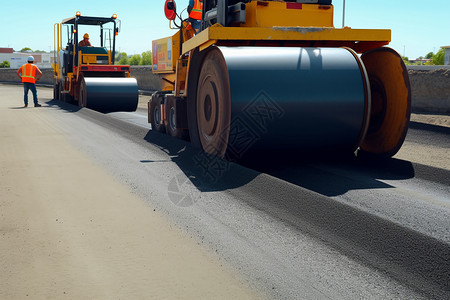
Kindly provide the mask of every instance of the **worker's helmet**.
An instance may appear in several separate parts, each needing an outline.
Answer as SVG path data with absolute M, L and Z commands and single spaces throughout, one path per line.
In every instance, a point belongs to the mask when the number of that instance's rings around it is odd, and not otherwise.
M 27 59 L 28 62 L 34 62 L 34 57 L 33 56 L 29 56 Z
M 84 38 L 89 38 L 89 34 L 87 33 L 85 33 L 83 37 Z

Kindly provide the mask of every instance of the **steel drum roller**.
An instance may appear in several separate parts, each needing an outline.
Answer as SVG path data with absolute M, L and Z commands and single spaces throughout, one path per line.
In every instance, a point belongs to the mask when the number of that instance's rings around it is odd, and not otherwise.
M 205 151 L 222 157 L 227 149 L 239 158 L 247 152 L 274 150 L 304 150 L 325 149 L 354 151 L 361 143 L 367 130 L 370 111 L 370 91 L 367 74 L 361 61 L 353 51 L 345 48 L 220 47 L 212 49 L 205 57 L 199 78 L 197 98 L 197 119 L 200 141 Z
M 81 89 L 85 88 L 86 92 L 85 107 L 102 112 L 127 111 L 135 111 L 138 104 L 138 87 L 136 79 L 132 78 L 105 78 L 85 77 L 84 80 L 85 86 L 82 85 Z

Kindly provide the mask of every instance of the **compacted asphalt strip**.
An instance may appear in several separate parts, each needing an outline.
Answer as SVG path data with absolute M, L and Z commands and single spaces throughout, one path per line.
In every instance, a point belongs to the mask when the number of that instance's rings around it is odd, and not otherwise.
M 117 113 L 105 115 L 57 101 L 51 100 L 51 90 L 39 89 L 48 118 L 70 142 L 73 148 L 85 154 L 93 163 L 105 170 L 145 204 L 162 213 L 173 225 L 215 256 L 249 287 L 260 294 L 249 297 L 278 299 L 450 299 L 450 168 L 447 157 L 440 159 L 442 153 L 447 156 L 450 138 L 448 130 L 419 124 L 411 126 L 404 147 L 395 158 L 383 161 L 362 160 L 351 157 L 314 157 L 308 156 L 275 158 L 237 164 L 206 156 L 188 143 L 151 131 L 146 121 L 146 110 L 140 109 L 134 113 Z M 21 88 L 15 87 L 16 91 L 8 91 L 10 96 L 20 97 Z

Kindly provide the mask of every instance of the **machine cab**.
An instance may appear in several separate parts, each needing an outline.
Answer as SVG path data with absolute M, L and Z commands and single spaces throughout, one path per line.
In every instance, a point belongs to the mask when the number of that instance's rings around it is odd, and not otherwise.
M 120 22 L 115 14 L 111 18 L 82 16 L 80 12 L 76 12 L 76 16 L 64 20 L 59 24 L 55 24 L 55 44 L 57 43 L 58 54 L 57 61 L 60 73 L 64 75 L 74 72 L 74 67 L 78 67 L 82 65 L 113 65 L 114 61 L 115 45 L 115 39 L 120 29 Z M 91 42 L 92 46 L 88 47 L 83 47 L 79 46 L 79 42 L 83 40 L 83 36 L 86 31 L 90 33 Z M 66 41 L 65 49 L 62 47 L 63 43 L 63 34 Z

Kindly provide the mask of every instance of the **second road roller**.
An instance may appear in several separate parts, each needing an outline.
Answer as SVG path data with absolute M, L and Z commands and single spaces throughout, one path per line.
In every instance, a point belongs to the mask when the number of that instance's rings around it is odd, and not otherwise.
M 114 56 L 116 45 L 116 37 L 119 33 L 120 23 L 115 13 L 110 17 L 99 17 L 83 16 L 78 11 L 75 16 L 54 25 L 55 56 L 53 65 L 55 81 L 54 86 L 54 99 L 70 102 L 74 102 L 81 107 L 85 107 L 102 112 L 129 111 L 135 111 L 138 104 L 138 87 L 136 79 L 130 77 L 131 69 L 129 65 L 114 65 Z M 80 32 L 81 29 L 92 30 L 92 28 L 98 28 L 99 44 L 94 46 L 89 42 L 89 34 Z M 67 43 L 63 49 L 63 34 Z
M 333 24 L 334 9 L 331 0 L 261 1 L 202 0 L 196 4 L 196 12 L 201 11 L 201 21 L 182 19 L 177 13 L 175 0 L 165 0 L 164 7 L 166 16 L 178 30 L 173 36 L 153 41 L 153 73 L 161 75 L 162 90 L 152 95 L 148 105 L 148 119 L 153 129 L 177 137 L 188 139 L 209 154 L 239 160 L 257 152 L 309 151 L 324 150 L 333 152 L 364 153 L 377 157 L 390 157 L 396 154 L 404 142 L 408 127 L 411 109 L 411 91 L 407 70 L 399 54 L 387 46 L 391 39 L 391 31 L 387 29 L 369 29 L 335 28 Z

